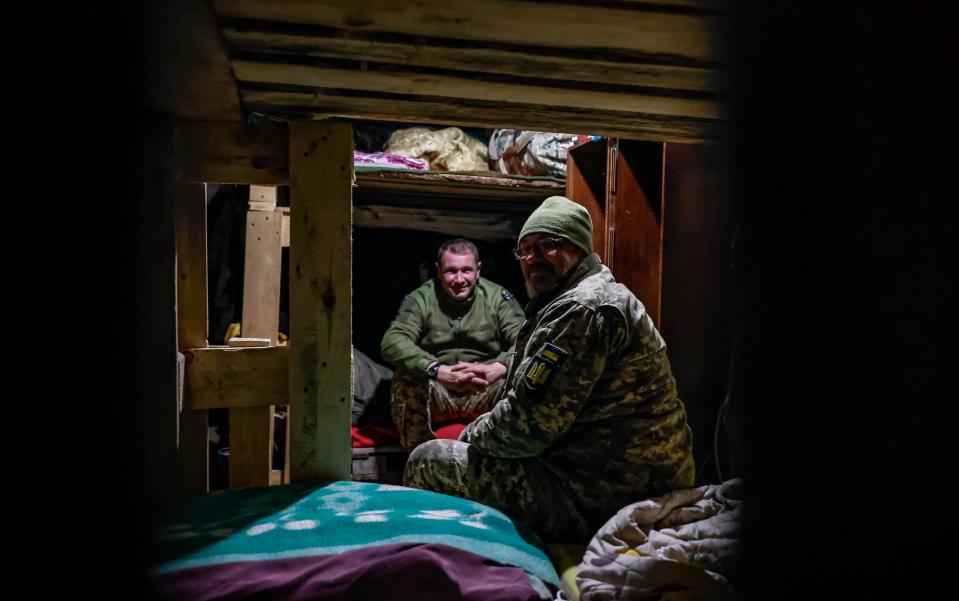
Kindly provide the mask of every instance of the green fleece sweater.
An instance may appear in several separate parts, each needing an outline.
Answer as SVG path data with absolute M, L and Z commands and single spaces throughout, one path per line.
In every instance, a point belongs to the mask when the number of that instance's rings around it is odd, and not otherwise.
M 386 332 L 381 344 L 382 357 L 394 366 L 412 371 L 425 371 L 428 365 L 434 361 L 449 365 L 462 361 L 486 363 L 499 362 L 508 366 L 517 332 L 525 320 L 523 309 L 512 295 L 500 286 L 480 277 L 471 298 L 459 303 L 449 297 L 433 278 L 405 297 L 398 314 Z

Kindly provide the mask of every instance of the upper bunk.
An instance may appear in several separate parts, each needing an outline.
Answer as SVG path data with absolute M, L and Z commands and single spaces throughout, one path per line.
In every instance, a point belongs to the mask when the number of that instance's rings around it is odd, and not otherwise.
M 548 196 L 565 194 L 565 180 L 556 177 L 519 175 L 488 172 L 411 171 L 381 170 L 357 167 L 355 177 L 353 226 L 369 228 L 400 228 L 441 233 L 482 240 L 513 241 L 525 218 Z
M 566 194 L 566 151 L 577 143 L 591 139 L 585 134 L 566 134 L 498 129 L 461 128 L 448 126 L 410 127 L 402 122 L 350 122 L 353 133 L 351 203 L 352 227 L 362 229 L 401 229 L 460 237 L 492 243 L 513 242 L 526 218 L 546 197 Z M 267 121 L 241 125 L 180 122 L 180 179 L 206 184 L 245 183 L 259 186 L 273 197 L 270 202 L 250 201 L 249 210 L 284 210 L 283 246 L 289 246 L 288 134 L 289 124 Z
M 448 198 L 496 198 L 513 200 L 521 202 L 542 197 L 564 187 L 565 178 L 550 176 L 532 176 L 476 171 L 448 171 L 440 170 L 412 171 L 355 166 L 356 182 L 359 194 L 369 190 L 398 196 L 414 194 L 420 196 L 442 196 Z

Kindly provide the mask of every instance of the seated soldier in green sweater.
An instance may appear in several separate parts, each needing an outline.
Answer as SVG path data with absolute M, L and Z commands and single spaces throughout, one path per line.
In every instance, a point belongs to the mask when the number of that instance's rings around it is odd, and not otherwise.
M 481 264 L 475 245 L 463 238 L 443 242 L 438 251 L 436 265 L 437 279 L 428 281 L 405 297 L 381 344 L 381 353 L 384 359 L 396 367 L 392 385 L 391 413 L 398 430 L 402 446 L 410 451 L 421 443 L 435 438 L 432 425 L 450 421 L 468 422 L 491 409 L 503 393 L 504 379 L 517 332 L 525 320 L 522 308 L 516 299 L 501 286 L 480 277 Z

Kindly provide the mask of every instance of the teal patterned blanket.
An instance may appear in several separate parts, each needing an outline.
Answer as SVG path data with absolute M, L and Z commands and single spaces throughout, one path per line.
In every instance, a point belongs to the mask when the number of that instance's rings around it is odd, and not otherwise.
M 234 562 L 333 554 L 365 547 L 406 542 L 437 543 L 460 548 L 508 565 L 513 565 L 555 587 L 559 586 L 559 578 L 535 533 L 491 507 L 452 496 L 398 486 L 363 482 L 338 481 L 327 483 L 305 483 L 213 493 L 190 501 L 179 508 L 158 533 L 157 548 L 161 562 L 155 569 L 156 575 L 188 568 Z

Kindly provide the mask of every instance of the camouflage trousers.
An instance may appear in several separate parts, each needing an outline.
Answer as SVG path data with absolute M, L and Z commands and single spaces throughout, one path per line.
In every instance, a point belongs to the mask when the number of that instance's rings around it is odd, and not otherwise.
M 408 370 L 399 368 L 394 372 L 391 388 L 391 415 L 399 433 L 401 445 L 408 450 L 412 450 L 419 444 L 436 438 L 432 425 L 452 421 L 471 421 L 480 415 L 491 410 L 505 390 L 505 377 L 499 380 L 480 393 L 467 396 L 460 396 L 448 390 L 441 384 L 428 378 L 422 373 L 413 373 Z
M 571 490 L 564 486 L 562 479 L 542 461 L 536 458 L 510 459 L 485 456 L 472 449 L 468 443 L 451 440 L 433 440 L 418 446 L 411 454 L 405 468 L 403 482 L 407 486 L 465 498 L 489 505 L 530 526 L 547 542 L 584 544 L 590 540 L 596 529 L 595 525 L 590 525 L 572 499 Z

